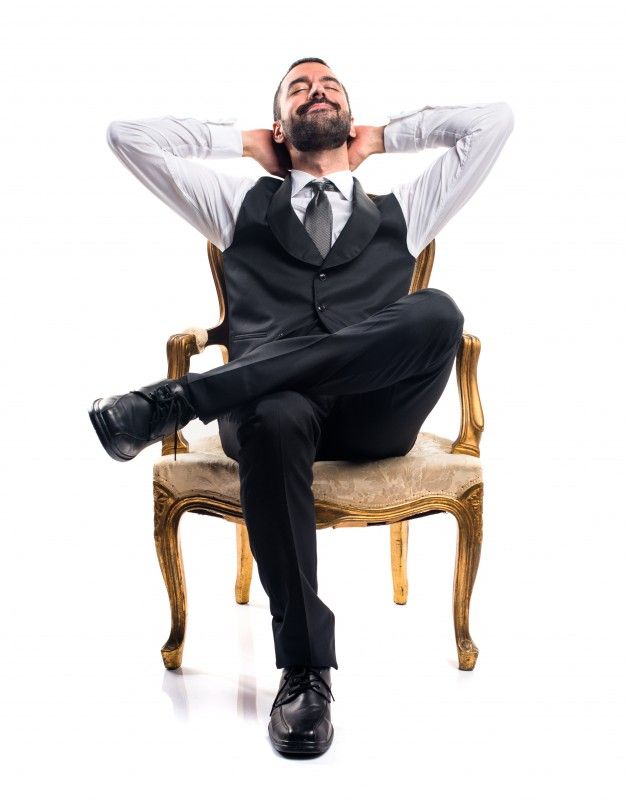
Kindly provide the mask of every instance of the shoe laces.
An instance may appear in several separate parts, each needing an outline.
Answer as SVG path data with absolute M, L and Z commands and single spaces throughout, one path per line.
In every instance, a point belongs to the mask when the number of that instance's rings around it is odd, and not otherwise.
M 291 701 L 308 689 L 321 695 L 326 701 L 330 703 L 330 699 L 326 693 L 321 687 L 319 682 L 321 682 L 334 702 L 334 696 L 329 685 L 320 673 L 319 668 L 311 667 L 299 667 L 295 666 L 288 668 L 285 679 L 277 694 L 271 709 L 270 715 L 276 707 L 282 705 Z
M 183 409 L 194 410 L 184 394 L 174 392 L 168 384 L 163 384 L 149 394 L 139 390 L 131 392 L 139 395 L 151 404 L 151 414 L 149 422 L 149 436 L 162 420 L 169 420 L 174 412 L 176 413 L 174 432 L 174 461 L 177 457 L 178 429 L 183 420 Z

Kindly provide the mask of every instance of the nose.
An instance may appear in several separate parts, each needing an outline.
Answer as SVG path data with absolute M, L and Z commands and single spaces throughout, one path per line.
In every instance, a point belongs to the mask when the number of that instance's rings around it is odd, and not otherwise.
M 323 84 L 317 81 L 313 81 L 309 93 L 309 99 L 315 98 L 320 96 L 324 96 L 324 91 Z

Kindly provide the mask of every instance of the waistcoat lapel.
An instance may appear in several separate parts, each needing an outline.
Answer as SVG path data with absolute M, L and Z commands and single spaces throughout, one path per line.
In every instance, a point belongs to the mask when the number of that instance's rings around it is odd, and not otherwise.
M 295 258 L 318 267 L 329 268 L 351 260 L 359 254 L 372 239 L 378 228 L 381 217 L 379 210 L 363 190 L 358 178 L 354 178 L 353 212 L 324 260 L 291 205 L 291 174 L 289 174 L 272 196 L 267 212 L 267 222 L 274 235 L 285 250 Z

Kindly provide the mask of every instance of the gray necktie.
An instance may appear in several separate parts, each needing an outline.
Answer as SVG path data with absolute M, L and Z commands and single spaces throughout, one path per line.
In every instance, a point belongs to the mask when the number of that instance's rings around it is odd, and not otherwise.
M 331 248 L 332 234 L 332 210 L 330 202 L 325 192 L 336 187 L 330 180 L 311 180 L 307 185 L 312 187 L 316 192 L 307 207 L 304 219 L 304 225 L 322 256 L 326 257 Z

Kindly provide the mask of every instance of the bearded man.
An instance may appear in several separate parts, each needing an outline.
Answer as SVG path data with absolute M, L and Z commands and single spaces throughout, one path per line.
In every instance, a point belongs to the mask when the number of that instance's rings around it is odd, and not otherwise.
M 332 743 L 330 668 L 337 668 L 334 612 L 318 597 L 315 507 L 312 489 L 314 460 L 361 460 L 406 455 L 447 384 L 462 336 L 464 317 L 454 300 L 444 291 L 430 287 L 407 295 L 416 257 L 482 184 L 513 128 L 513 114 L 506 103 L 426 107 L 393 115 L 385 126 L 355 125 L 345 87 L 323 60 L 315 57 L 295 61 L 280 81 L 274 97 L 272 129 L 241 131 L 231 122 L 168 117 L 111 123 L 107 140 L 117 156 L 141 182 L 222 251 L 229 324 L 229 363 L 209 371 L 161 380 L 125 394 L 96 399 L 89 412 L 96 434 L 112 459 L 127 461 L 197 417 L 205 424 L 217 419 L 223 450 L 239 465 L 241 505 L 261 583 L 269 598 L 277 667 L 283 670 L 269 720 L 270 740 L 280 753 L 323 753 Z M 371 154 L 421 150 L 441 146 L 449 147 L 426 171 L 380 195 L 367 195 L 352 171 Z M 256 178 L 231 176 L 189 159 L 252 156 L 269 174 Z

